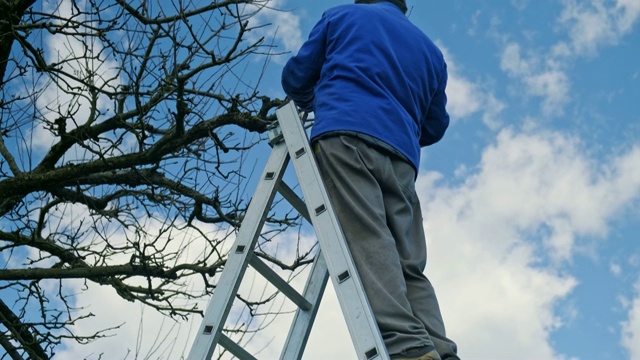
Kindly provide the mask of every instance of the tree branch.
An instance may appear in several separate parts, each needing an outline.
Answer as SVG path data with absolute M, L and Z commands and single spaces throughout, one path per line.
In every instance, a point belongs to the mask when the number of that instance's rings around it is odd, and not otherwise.
M 115 0 L 120 5 L 135 18 L 142 23 L 146 25 L 157 25 L 170 23 L 207 12 L 218 9 L 227 7 L 231 5 L 243 4 L 250 4 L 256 2 L 255 0 L 237 0 L 215 1 L 208 5 L 193 11 L 187 11 L 177 15 L 160 18 L 149 18 L 145 16 L 126 2 L 125 0 Z
M 80 164 L 66 165 L 46 172 L 39 166 L 33 173 L 22 173 L 17 176 L 0 181 L 0 211 L 1 215 L 11 210 L 17 203 L 15 199 L 21 198 L 27 194 L 39 191 L 47 191 L 63 186 L 82 184 L 80 180 L 83 175 L 111 171 L 143 165 L 157 163 L 166 155 L 180 151 L 199 139 L 208 138 L 213 130 L 226 125 L 233 124 L 248 130 L 261 133 L 266 131 L 267 127 L 271 120 L 261 119 L 249 113 L 227 113 L 197 124 L 188 131 L 182 137 L 176 138 L 172 130 L 150 148 L 140 153 L 131 154 L 96 160 Z M 113 129 L 113 122 L 108 125 L 103 125 L 105 129 Z M 88 131 L 84 136 L 99 133 L 96 131 Z M 279 101 L 273 101 L 272 106 L 276 106 Z
M 20 343 L 25 351 L 29 356 L 30 359 L 45 360 L 50 358 L 45 351 L 40 347 L 39 342 L 30 332 L 30 327 L 24 325 L 21 321 L 19 317 L 15 315 L 2 299 L 0 299 L 0 323 L 12 334 L 14 339 Z
M 7 148 L 5 144 L 1 134 L 0 135 L 0 155 L 2 155 L 7 162 L 8 165 L 14 176 L 20 175 L 22 173 L 16 162 L 14 158 Z
M 8 269 L 0 270 L 0 281 L 32 280 L 53 279 L 78 279 L 85 278 L 93 280 L 100 280 L 109 277 L 130 277 L 139 276 L 168 279 L 174 280 L 178 278 L 178 269 L 183 270 L 188 269 L 198 273 L 209 274 L 215 272 L 219 265 L 207 267 L 186 265 L 167 270 L 159 266 L 144 264 L 120 264 L 122 265 L 102 266 L 86 266 L 67 268 L 37 268 L 15 269 Z
M 0 21 L 0 84 L 4 84 L 5 75 L 12 46 L 15 40 L 15 34 L 13 28 L 18 25 L 25 14 L 28 8 L 32 6 L 35 2 L 35 0 L 4 0 L 0 2 L 0 13 L 4 14 L 3 21 Z

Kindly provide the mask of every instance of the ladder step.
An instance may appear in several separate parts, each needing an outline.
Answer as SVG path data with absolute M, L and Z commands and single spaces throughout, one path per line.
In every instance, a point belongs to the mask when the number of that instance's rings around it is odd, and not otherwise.
M 263 261 L 261 260 L 254 254 L 250 259 L 250 265 L 272 284 L 293 302 L 301 309 L 307 311 L 311 309 L 314 306 L 298 292 Z
M 303 200 L 282 180 L 278 185 L 278 191 L 282 196 L 284 198 L 296 209 L 300 215 L 310 223 L 311 223 L 311 218 L 307 209 L 307 207 Z
M 227 336 L 221 333 L 219 343 L 221 345 L 231 353 L 238 358 L 244 360 L 258 360 L 254 357 L 243 348 Z

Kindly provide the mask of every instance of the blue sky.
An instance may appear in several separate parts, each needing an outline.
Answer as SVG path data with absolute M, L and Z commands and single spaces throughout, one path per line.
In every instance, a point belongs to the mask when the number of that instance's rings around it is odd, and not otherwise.
M 445 1 L 409 0 L 409 18 L 442 48 L 449 66 L 450 80 L 447 91 L 452 124 L 441 142 L 424 150 L 417 186 L 423 205 L 429 255 L 427 274 L 435 285 L 450 336 L 458 342 L 462 359 L 640 359 L 640 98 L 640 0 L 451 0 Z M 135 320 L 114 337 L 91 345 L 94 354 L 119 347 L 151 349 L 162 335 L 147 331 L 158 338 L 145 339 L 138 332 L 139 326 L 181 333 L 174 348 L 187 350 L 191 344 L 185 324 L 168 326 L 166 321 L 148 312 L 141 314 L 139 305 L 113 303 L 107 289 L 93 289 L 88 301 L 98 310 L 101 300 L 111 313 L 130 313 Z M 263 11 L 257 20 L 274 24 L 264 35 L 274 38 L 279 49 L 295 53 L 325 9 L 349 1 L 273 0 L 272 7 L 288 11 Z M 353 359 L 350 342 L 335 300 L 330 294 L 323 304 L 305 359 Z M 286 324 L 278 319 L 254 341 L 263 359 L 275 358 Z M 282 97 L 279 81 L 281 69 L 289 54 L 272 59 L 261 86 L 263 94 Z M 58 358 L 74 358 L 87 352 L 72 346 Z

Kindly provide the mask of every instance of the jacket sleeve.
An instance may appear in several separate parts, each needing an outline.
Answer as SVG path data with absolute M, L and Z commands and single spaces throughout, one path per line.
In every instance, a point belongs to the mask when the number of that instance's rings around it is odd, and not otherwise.
M 429 106 L 425 119 L 422 123 L 420 140 L 419 143 L 421 147 L 431 145 L 439 141 L 443 137 L 445 132 L 448 127 L 450 119 L 446 109 L 447 97 L 445 91 L 448 78 L 447 70 L 445 63 L 443 72 L 439 80 L 438 86 Z
M 328 22 L 325 14 L 311 32 L 307 41 L 303 44 L 298 53 L 287 62 L 283 70 L 281 81 L 283 89 L 289 98 L 291 98 L 297 106 L 306 111 L 313 111 L 313 105 L 315 97 L 314 88 L 320 77 L 321 70 L 325 60 L 325 54 Z

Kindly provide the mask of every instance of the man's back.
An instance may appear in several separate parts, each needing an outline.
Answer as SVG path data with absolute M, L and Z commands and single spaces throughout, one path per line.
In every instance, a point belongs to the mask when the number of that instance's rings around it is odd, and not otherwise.
M 444 109 L 446 101 L 444 90 L 447 78 L 445 62 L 440 51 L 426 35 L 411 23 L 395 5 L 385 2 L 368 5 L 346 5 L 333 8 L 326 12 L 297 56 L 290 60 L 283 74 L 283 85 L 286 92 L 295 94 L 295 89 L 314 90 L 315 99 L 314 106 L 316 121 L 311 138 L 333 131 L 353 131 L 378 138 L 399 151 L 417 168 L 419 164 L 420 145 L 428 145 L 437 141 L 441 138 L 448 124 L 448 115 Z

